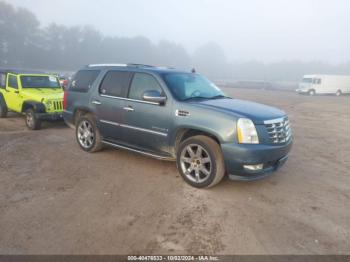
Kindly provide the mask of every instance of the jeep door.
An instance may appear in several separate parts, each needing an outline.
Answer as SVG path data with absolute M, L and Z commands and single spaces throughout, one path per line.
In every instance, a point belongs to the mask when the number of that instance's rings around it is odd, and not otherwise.
M 6 88 L 4 93 L 7 106 L 10 110 L 17 112 L 21 112 L 22 108 L 22 99 L 19 93 L 19 91 L 18 76 L 13 74 L 8 74 L 7 79 L 7 83 Z
M 168 100 L 163 106 L 157 103 L 144 101 L 142 97 L 145 91 L 156 90 L 165 95 L 164 91 L 156 77 L 150 74 L 137 72 L 133 76 L 128 93 L 128 98 L 125 102 L 124 111 L 123 138 L 127 143 L 139 148 L 161 153 L 165 153 L 169 151 L 168 144 L 168 133 L 172 123 L 171 106 L 170 102 Z
M 99 129 L 104 139 L 119 142 L 122 137 L 122 131 L 121 125 L 123 122 L 123 117 L 124 111 L 123 109 L 126 97 L 132 74 L 132 73 L 125 71 L 113 70 L 109 70 L 105 75 L 97 91 L 94 95 L 91 100 L 91 104 L 95 107 L 95 111 L 97 116 Z

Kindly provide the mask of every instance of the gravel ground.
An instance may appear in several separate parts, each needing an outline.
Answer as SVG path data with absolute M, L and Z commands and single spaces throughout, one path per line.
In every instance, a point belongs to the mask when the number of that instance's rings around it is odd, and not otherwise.
M 0 120 L 0 254 L 255 254 L 350 254 L 350 97 L 317 96 L 313 97 L 300 96 L 287 92 L 234 89 L 225 89 L 227 93 L 235 97 L 257 101 L 282 108 L 289 114 L 295 137 L 295 142 L 289 159 L 285 166 L 272 176 L 257 182 L 234 182 L 227 179 L 212 189 L 200 190 L 188 186 L 180 177 L 173 162 L 163 162 L 122 150 L 107 149 L 95 154 L 84 153 L 76 143 L 73 130 L 60 123 L 45 124 L 42 130 L 34 132 L 26 129 L 23 118 L 13 114 L 9 118 Z

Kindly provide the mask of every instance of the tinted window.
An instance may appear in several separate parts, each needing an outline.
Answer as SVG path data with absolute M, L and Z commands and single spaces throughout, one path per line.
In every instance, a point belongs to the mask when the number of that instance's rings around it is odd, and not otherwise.
M 129 98 L 139 100 L 143 100 L 142 97 L 145 91 L 156 90 L 162 93 L 162 90 L 157 80 L 152 76 L 148 74 L 139 73 L 135 73 L 131 84 L 129 94 Z
M 125 97 L 130 82 L 131 74 L 130 72 L 116 71 L 109 71 L 105 76 L 102 83 L 100 87 L 100 93 L 104 95 L 107 95 L 119 97 Z
M 17 77 L 13 75 L 9 75 L 9 87 L 16 88 L 16 89 L 18 88 Z
M 0 88 L 5 88 L 6 86 L 6 74 L 4 73 L 0 73 Z
M 72 91 L 87 92 L 93 84 L 100 72 L 99 70 L 82 70 L 78 72 L 77 72 L 71 84 L 69 89 Z

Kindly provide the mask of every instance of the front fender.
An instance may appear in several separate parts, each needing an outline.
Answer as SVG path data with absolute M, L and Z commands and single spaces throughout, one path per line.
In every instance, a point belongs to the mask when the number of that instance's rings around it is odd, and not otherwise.
M 36 114 L 37 113 L 45 113 L 46 111 L 45 105 L 42 103 L 34 101 L 25 101 L 22 106 L 22 112 L 24 112 L 30 108 L 33 108 Z

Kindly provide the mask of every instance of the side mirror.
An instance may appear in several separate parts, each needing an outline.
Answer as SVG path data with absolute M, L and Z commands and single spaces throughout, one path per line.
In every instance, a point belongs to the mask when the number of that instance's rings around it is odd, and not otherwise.
M 160 104 L 164 104 L 166 100 L 166 97 L 162 95 L 159 91 L 155 90 L 149 90 L 151 91 L 146 91 L 142 96 L 143 100 L 150 102 L 152 102 Z

